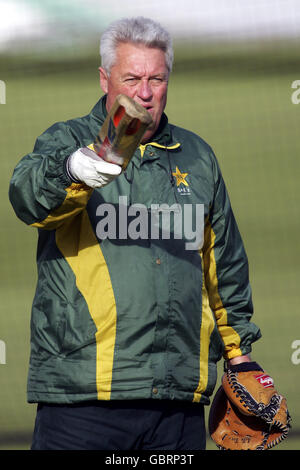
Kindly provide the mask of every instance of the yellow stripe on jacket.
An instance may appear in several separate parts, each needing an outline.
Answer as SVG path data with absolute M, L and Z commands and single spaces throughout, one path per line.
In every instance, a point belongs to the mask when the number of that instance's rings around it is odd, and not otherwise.
M 217 267 L 214 248 L 216 236 L 210 223 L 207 221 L 205 228 L 203 252 L 203 256 L 205 275 L 205 280 L 208 291 L 210 305 L 215 315 L 216 320 L 219 332 L 225 345 L 224 358 L 229 359 L 242 355 L 242 352 L 240 346 L 241 339 L 237 332 L 232 327 L 228 325 L 228 314 L 226 308 L 224 307 L 219 293 L 218 286 Z
M 215 325 L 215 322 L 213 318 L 213 314 L 210 307 L 208 293 L 205 284 L 204 274 L 203 257 L 202 250 L 200 253 L 202 265 L 202 277 L 203 275 L 202 284 L 202 318 L 200 334 L 200 346 L 199 369 L 199 381 L 198 386 L 194 393 L 193 402 L 199 402 L 202 394 L 206 389 L 208 381 L 208 366 L 210 339 L 213 330 Z
M 89 311 L 97 329 L 95 336 L 96 342 L 96 383 L 98 400 L 109 400 L 111 393 L 112 374 L 116 333 L 116 323 L 117 319 L 116 304 L 113 290 L 107 265 L 102 252 L 101 248 L 93 230 L 86 209 L 75 218 L 66 222 L 56 230 L 56 244 L 70 266 L 75 276 L 77 287 L 85 299 L 87 303 Z
M 89 187 L 84 184 L 73 183 L 65 189 L 66 193 L 66 197 L 62 204 L 57 208 L 50 212 L 50 214 L 42 221 L 34 223 L 30 226 L 37 228 L 48 230 L 52 230 L 58 227 L 66 221 L 67 219 L 72 218 L 80 213 L 85 208 L 92 193 L 93 189 Z

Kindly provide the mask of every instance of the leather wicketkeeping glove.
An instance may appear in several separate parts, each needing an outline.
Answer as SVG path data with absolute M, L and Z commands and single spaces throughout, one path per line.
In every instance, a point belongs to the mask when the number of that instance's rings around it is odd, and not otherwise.
M 86 147 L 79 149 L 72 154 L 70 156 L 67 160 L 66 165 L 67 172 L 72 181 L 78 183 L 83 183 L 92 188 L 101 188 L 109 183 L 122 172 L 121 166 L 123 163 L 123 158 L 115 154 L 110 154 L 110 161 L 114 161 L 114 163 L 109 163 L 101 158 L 92 150 Z
M 286 399 L 276 391 L 272 378 L 255 362 L 245 362 L 240 364 L 228 366 L 222 378 L 222 384 L 215 396 L 210 410 L 209 423 L 210 435 L 220 449 L 242 450 L 263 450 L 271 448 L 278 444 L 287 437 L 290 427 L 291 418 L 287 408 Z
M 230 400 L 238 407 L 243 414 L 257 416 L 264 420 L 267 424 L 272 425 L 276 424 L 280 426 L 284 429 L 288 428 L 290 417 L 288 412 L 285 398 L 276 391 L 273 380 L 256 362 L 248 362 L 228 367 L 222 378 L 222 384 L 225 391 Z

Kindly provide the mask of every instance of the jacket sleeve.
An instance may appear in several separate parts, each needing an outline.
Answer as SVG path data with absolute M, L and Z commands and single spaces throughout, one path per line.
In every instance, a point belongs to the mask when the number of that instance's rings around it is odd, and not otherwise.
M 44 132 L 36 141 L 33 152 L 23 157 L 14 170 L 9 189 L 9 198 L 17 216 L 25 223 L 38 228 L 51 230 L 56 228 L 68 218 L 75 215 L 84 209 L 93 190 L 83 184 L 72 183 L 65 169 L 65 162 L 68 156 L 81 146 L 72 134 L 67 123 L 61 122 L 54 125 Z
M 216 158 L 212 152 L 212 159 L 215 189 L 214 197 L 209 216 L 205 225 L 203 253 L 205 281 L 211 308 L 214 313 L 219 332 L 224 344 L 224 356 L 226 360 L 242 355 L 250 353 L 252 343 L 261 337 L 260 329 L 251 321 L 253 309 L 251 289 L 249 279 L 248 261 L 242 240 L 232 210 L 228 194 Z

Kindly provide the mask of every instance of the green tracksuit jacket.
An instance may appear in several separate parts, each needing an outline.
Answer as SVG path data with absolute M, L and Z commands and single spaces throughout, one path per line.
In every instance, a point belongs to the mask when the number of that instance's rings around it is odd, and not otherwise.
M 252 343 L 260 337 L 260 330 L 251 320 L 253 311 L 248 274 L 248 262 L 217 161 L 210 146 L 193 133 L 168 123 L 165 114 L 153 141 L 139 147 L 126 170 L 106 187 L 94 190 L 84 185 L 72 182 L 66 170 L 66 160 L 78 147 L 91 146 L 106 116 L 104 95 L 87 116 L 54 124 L 37 139 L 32 153 L 25 156 L 16 167 L 10 183 L 10 199 L 17 216 L 27 224 L 38 229 L 39 235 L 37 252 L 38 282 L 32 308 L 31 331 L 31 350 L 28 383 L 28 402 L 72 403 L 85 400 L 160 399 L 186 400 L 208 404 L 216 382 L 216 363 L 222 356 L 226 359 L 250 352 Z M 187 249 L 184 230 L 181 237 L 175 236 L 175 222 L 170 215 L 170 236 L 144 231 L 138 225 L 138 212 L 132 211 L 136 204 L 142 204 L 150 218 L 152 207 L 180 205 L 181 209 L 204 207 L 204 239 L 197 249 Z M 193 224 L 197 223 L 198 212 L 193 211 Z M 158 219 L 163 225 L 161 214 Z

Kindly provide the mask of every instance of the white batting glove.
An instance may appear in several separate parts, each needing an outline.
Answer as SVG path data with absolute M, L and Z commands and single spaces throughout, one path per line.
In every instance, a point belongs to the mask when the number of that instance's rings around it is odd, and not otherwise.
M 68 158 L 66 166 L 69 177 L 75 182 L 81 182 L 92 188 L 99 188 L 104 186 L 111 182 L 114 178 L 120 174 L 122 170 L 121 166 L 123 162 L 123 158 L 113 153 L 109 155 L 111 161 L 115 163 L 108 163 L 98 156 L 95 152 L 88 148 L 84 147 L 77 150 Z

